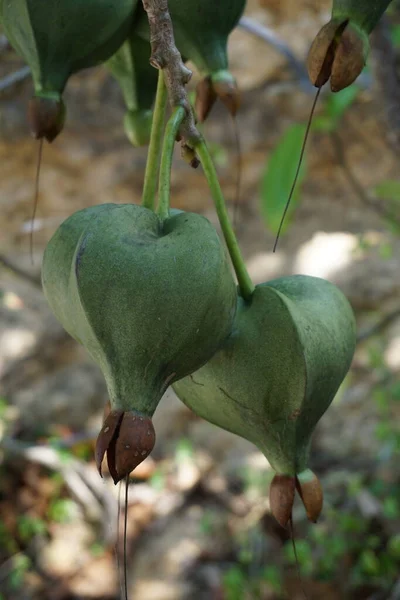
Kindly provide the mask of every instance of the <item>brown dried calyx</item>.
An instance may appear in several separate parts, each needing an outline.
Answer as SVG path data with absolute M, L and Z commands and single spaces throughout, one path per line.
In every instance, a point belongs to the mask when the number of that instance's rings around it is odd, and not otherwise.
M 320 88 L 329 80 L 333 92 L 337 92 L 351 85 L 359 76 L 365 65 L 369 50 L 369 41 L 366 33 L 349 20 L 333 19 L 322 28 L 316 37 L 311 47 L 307 61 L 307 66 L 310 80 L 315 87 Z
M 130 474 L 151 452 L 155 444 L 155 433 L 151 418 L 136 413 L 132 411 L 110 410 L 106 407 L 105 413 L 106 417 L 96 442 L 95 457 L 98 470 L 102 477 L 102 463 L 106 453 L 109 470 L 115 484 Z
M 240 93 L 235 81 L 231 76 L 227 77 L 217 77 L 207 76 L 199 82 L 196 88 L 196 95 L 195 110 L 197 118 L 200 123 L 204 122 L 208 116 L 218 97 L 226 107 L 231 115 L 235 117 L 240 106 Z
M 32 136 L 36 139 L 40 139 L 44 138 L 50 143 L 57 137 L 64 127 L 66 113 L 65 104 L 61 98 L 42 97 L 34 96 L 30 101 L 28 107 L 28 122 Z
M 276 475 L 272 481 L 270 487 L 270 508 L 273 515 L 277 521 L 282 527 L 286 527 L 291 520 L 296 488 L 298 492 L 306 510 L 307 517 L 311 522 L 316 523 L 321 513 L 323 505 L 323 494 L 321 485 L 317 477 L 309 468 L 296 476 Z

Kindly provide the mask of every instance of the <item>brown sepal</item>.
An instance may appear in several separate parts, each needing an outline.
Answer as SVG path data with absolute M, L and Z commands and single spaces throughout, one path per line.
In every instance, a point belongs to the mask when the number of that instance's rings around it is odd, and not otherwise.
M 284 475 L 276 475 L 271 482 L 269 496 L 271 512 L 277 521 L 282 527 L 286 527 L 292 515 L 295 493 L 295 477 Z
M 110 401 L 108 400 L 104 408 L 103 415 L 103 424 L 112 410 Z
M 366 59 L 366 54 L 363 40 L 355 29 L 349 24 L 343 32 L 340 38 L 340 42 L 337 47 L 334 61 L 332 67 L 330 82 L 332 91 L 337 92 L 349 86 L 355 81 L 362 71 L 365 65 Z
M 296 477 L 296 488 L 301 498 L 305 508 L 308 519 L 313 523 L 317 522 L 322 511 L 323 505 L 323 492 L 321 484 L 316 475 L 310 472 L 314 478 L 304 481 L 301 480 L 301 475 Z
M 107 453 L 107 461 L 110 473 L 115 484 L 130 474 L 151 452 L 155 443 L 155 433 L 151 418 L 139 415 L 131 411 L 111 411 L 104 423 L 97 440 L 95 454 L 97 467 L 101 476 L 101 466 L 105 453 Z
M 314 86 L 320 89 L 330 78 L 332 92 L 338 92 L 352 84 L 360 74 L 365 65 L 368 48 L 368 43 L 350 22 L 333 19 L 320 30 L 311 47 L 307 61 L 307 66 L 310 79 Z
M 231 116 L 235 117 L 240 107 L 241 101 L 241 97 L 240 92 L 235 81 L 213 81 L 213 88 L 218 97 L 223 103 L 226 107 L 231 115 Z
M 111 410 L 104 420 L 103 426 L 98 436 L 95 449 L 95 457 L 96 465 L 101 477 L 102 475 L 102 463 L 106 452 L 108 453 L 110 445 L 118 431 L 121 422 L 124 414 L 122 410 L 116 411 Z M 107 410 L 107 405 L 105 411 Z
M 65 106 L 62 100 L 40 97 L 33 97 L 29 102 L 27 116 L 30 129 L 32 136 L 36 139 L 44 138 L 50 143 L 57 137 L 64 127 L 65 117 Z
M 312 43 L 307 60 L 307 67 L 310 80 L 313 85 L 318 88 L 323 86 L 330 78 L 337 45 L 337 34 L 339 29 L 347 24 L 333 18 L 329 23 L 322 27 Z
M 195 112 L 198 120 L 201 124 L 206 120 L 209 114 L 217 99 L 217 95 L 214 89 L 210 76 L 203 79 L 197 84 L 196 89 Z

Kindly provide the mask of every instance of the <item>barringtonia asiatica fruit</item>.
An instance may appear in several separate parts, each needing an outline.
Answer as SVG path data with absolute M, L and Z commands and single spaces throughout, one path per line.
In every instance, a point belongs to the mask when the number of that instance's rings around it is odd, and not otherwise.
M 227 255 L 217 233 L 209 221 L 200 215 L 180 212 L 161 222 L 156 214 L 142 206 L 105 204 L 76 212 L 61 225 L 48 244 L 44 255 L 42 271 L 43 289 L 52 310 L 67 332 L 83 345 L 102 370 L 107 384 L 112 410 L 99 436 L 97 457 L 99 466 L 108 448 L 114 456 L 108 457 L 114 479 L 118 481 L 142 461 L 149 451 L 144 442 L 154 438 L 151 418 L 164 392 L 170 384 L 194 371 L 211 358 L 230 333 L 236 308 L 236 290 Z M 136 442 L 126 443 L 128 426 L 138 431 Z
M 287 479 L 289 492 L 303 481 L 312 479 L 308 467 L 311 437 L 316 425 L 332 401 L 350 366 L 355 348 L 355 322 L 353 313 L 347 300 L 338 288 L 323 279 L 306 276 L 292 276 L 279 279 L 257 286 L 250 301 L 246 304 L 240 297 L 232 334 L 208 363 L 195 373 L 175 383 L 173 387 L 179 398 L 197 414 L 205 419 L 254 443 L 264 454 L 277 474 Z
M 115 53 L 125 40 L 132 26 L 137 0 L 120 0 L 113 2 L 106 0 L 60 0 L 56 1 L 40 0 L 5 0 L 0 5 L 2 26 L 10 42 L 31 68 L 35 93 L 30 105 L 28 113 L 32 134 L 36 137 L 44 137 L 51 142 L 62 129 L 65 117 L 65 110 L 62 95 L 68 79 L 75 72 L 102 63 Z

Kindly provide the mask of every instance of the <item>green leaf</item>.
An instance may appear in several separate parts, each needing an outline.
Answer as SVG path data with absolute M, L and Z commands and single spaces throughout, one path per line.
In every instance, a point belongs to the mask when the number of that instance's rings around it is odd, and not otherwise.
M 389 539 L 388 546 L 388 553 L 395 558 L 400 560 L 400 534 L 396 534 Z
M 379 560 L 376 555 L 372 550 L 364 550 L 361 555 L 359 560 L 361 568 L 363 572 L 369 575 L 378 575 L 380 571 L 380 565 Z
M 374 193 L 378 198 L 382 198 L 395 201 L 400 203 L 400 181 L 394 180 L 384 180 L 379 183 L 374 189 Z
M 338 122 L 343 116 L 346 111 L 353 103 L 358 95 L 360 90 L 357 85 L 352 85 L 337 93 L 331 94 L 329 95 L 325 104 L 325 111 L 327 116 L 334 121 Z
M 262 180 L 261 193 L 261 212 L 267 227 L 275 234 L 277 233 L 297 169 L 306 128 L 304 124 L 296 124 L 289 127 L 269 157 L 266 169 Z M 289 223 L 290 217 L 299 199 L 300 187 L 305 175 L 306 169 L 305 161 L 303 161 L 296 187 L 282 230 L 284 233 Z
M 17 523 L 18 527 L 18 532 L 20 536 L 23 541 L 28 541 L 37 535 L 44 535 L 47 531 L 47 526 L 44 520 L 37 517 L 33 517 L 28 515 L 21 515 L 18 519 Z
M 223 579 L 224 597 L 227 600 L 240 600 L 243 596 L 243 592 L 246 582 L 245 576 L 239 567 L 235 566 L 232 567 L 224 574 Z

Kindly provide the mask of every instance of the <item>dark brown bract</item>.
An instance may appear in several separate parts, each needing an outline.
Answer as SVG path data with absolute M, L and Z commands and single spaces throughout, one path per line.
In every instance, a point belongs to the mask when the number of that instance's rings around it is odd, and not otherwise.
M 151 452 L 154 447 L 156 438 L 155 432 L 151 418 L 129 411 L 111 410 L 105 420 L 96 442 L 95 457 L 97 468 L 102 477 L 102 461 L 107 453 L 107 461 L 109 470 L 115 484 L 130 474 Z

